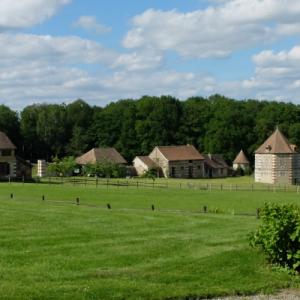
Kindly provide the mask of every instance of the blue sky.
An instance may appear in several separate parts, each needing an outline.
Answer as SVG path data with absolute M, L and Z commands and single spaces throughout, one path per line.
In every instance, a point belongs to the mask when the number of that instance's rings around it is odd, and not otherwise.
M 299 44 L 300 24 L 300 2 L 295 0 L 185 0 L 144 1 L 136 0 L 111 1 L 53 0 L 24 0 L 20 3 L 7 0 L 0 0 L 0 44 L 3 51 L 0 61 L 0 102 L 18 110 L 29 104 L 39 102 L 57 103 L 70 102 L 80 97 L 93 105 L 103 105 L 122 98 L 137 98 L 145 94 L 154 95 L 168 94 L 183 99 L 193 96 L 206 96 L 216 93 L 239 99 L 248 98 L 300 102 L 300 48 Z

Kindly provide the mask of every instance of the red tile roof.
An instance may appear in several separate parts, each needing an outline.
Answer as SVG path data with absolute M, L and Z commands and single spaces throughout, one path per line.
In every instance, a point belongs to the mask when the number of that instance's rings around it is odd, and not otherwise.
M 157 146 L 157 148 L 163 155 L 168 161 L 175 161 L 196 160 L 204 160 L 204 158 L 193 145 L 183 145 L 179 146 Z
M 273 134 L 254 152 L 257 154 L 288 154 L 295 153 L 287 139 L 281 132 L 278 128 L 277 128 Z
M 103 161 L 109 161 L 118 164 L 127 164 L 127 162 L 118 151 L 114 148 L 94 148 L 89 151 L 76 159 L 76 163 L 83 165 L 87 164 L 91 164 Z
M 11 141 L 5 133 L 0 131 L 0 149 L 6 150 L 6 149 L 10 150 L 11 149 L 16 149 L 16 147 Z
M 157 168 L 159 166 L 148 156 L 138 156 L 135 158 L 139 158 L 144 164 L 148 166 L 149 169 L 153 168 Z
M 244 150 L 241 150 L 233 162 L 233 164 L 250 164 L 250 163 L 245 154 L 243 151 Z

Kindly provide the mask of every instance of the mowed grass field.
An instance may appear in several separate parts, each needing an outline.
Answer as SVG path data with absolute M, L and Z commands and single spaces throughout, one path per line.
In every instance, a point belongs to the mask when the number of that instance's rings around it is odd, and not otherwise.
M 299 287 L 299 279 L 269 267 L 262 254 L 250 248 L 248 244 L 248 234 L 259 226 L 260 221 L 255 218 L 255 210 L 266 202 L 300 203 L 300 195 L 292 192 L 249 192 L 164 189 L 113 187 L 78 187 L 42 184 L 14 184 L 0 184 L 0 298 L 5 299 L 183 299 L 188 296 L 209 297 L 241 294 L 270 293 L 289 286 Z M 216 211 L 220 213 L 201 213 L 204 205 L 211 211 Z M 76 198 L 80 198 L 80 205 L 76 205 Z M 151 205 L 155 205 L 155 210 L 151 211 Z M 108 202 L 112 209 L 107 209 Z

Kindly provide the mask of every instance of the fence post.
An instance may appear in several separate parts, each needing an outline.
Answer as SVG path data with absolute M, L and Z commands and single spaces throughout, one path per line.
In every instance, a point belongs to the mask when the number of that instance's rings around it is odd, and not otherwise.
M 139 185 L 138 181 L 137 180 L 136 185 L 138 189 Z
M 252 183 L 251 189 L 252 187 L 252 193 L 254 190 L 254 185 Z
M 223 184 L 221 184 L 221 192 L 223 189 Z
M 98 187 L 98 176 L 96 176 L 96 187 Z
M 260 217 L 260 208 L 257 208 L 256 211 L 256 216 L 258 220 Z

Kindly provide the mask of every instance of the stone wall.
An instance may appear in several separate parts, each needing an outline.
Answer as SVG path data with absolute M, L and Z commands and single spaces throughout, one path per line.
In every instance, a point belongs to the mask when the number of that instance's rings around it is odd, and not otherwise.
M 269 154 L 255 154 L 255 182 L 268 183 L 273 184 L 275 179 L 274 178 L 274 173 L 275 155 Z
M 161 169 L 164 177 L 169 177 L 169 163 L 167 159 L 162 155 L 160 151 L 155 147 L 153 151 L 151 152 L 149 156 Z
M 255 182 L 267 183 L 272 184 L 294 184 L 294 177 L 297 172 L 300 174 L 300 167 L 298 172 L 294 171 L 296 154 L 255 154 Z M 300 161 L 298 164 L 300 165 Z
M 147 171 L 148 171 L 148 167 L 141 159 L 137 158 L 135 158 L 133 162 L 133 165 L 136 171 L 137 175 L 141 176 L 142 175 Z
M 204 175 L 204 162 L 201 160 L 173 161 L 169 162 L 156 147 L 150 154 L 149 156 L 156 164 L 160 166 L 164 177 L 183 178 L 202 178 Z

